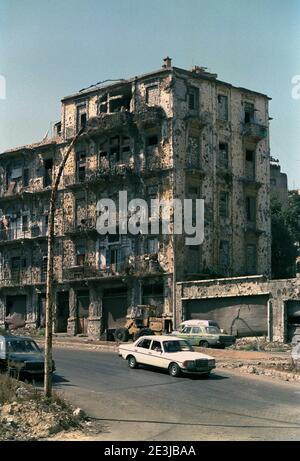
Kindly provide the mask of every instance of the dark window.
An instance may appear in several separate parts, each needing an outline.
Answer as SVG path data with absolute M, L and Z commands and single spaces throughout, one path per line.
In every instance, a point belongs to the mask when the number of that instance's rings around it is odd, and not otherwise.
M 224 120 L 224 121 L 228 120 L 228 97 L 225 95 L 218 95 L 218 119 L 220 120 Z
M 198 88 L 194 88 L 194 87 L 188 89 L 188 109 L 191 110 L 197 110 L 199 106 L 199 92 Z
M 194 196 L 198 197 L 199 195 L 199 187 L 195 186 L 189 186 L 188 189 L 188 193 L 190 196 Z
M 228 168 L 229 164 L 228 149 L 228 144 L 226 143 L 219 143 L 219 162 L 220 166 L 225 167 L 223 168 Z
M 22 220 L 22 231 L 24 232 L 28 231 L 28 217 L 27 215 L 23 215 Z
M 86 152 L 84 151 L 78 151 L 77 154 L 77 179 L 79 182 L 83 182 L 85 181 L 86 173 Z
M 137 347 L 143 348 L 145 349 L 149 349 L 151 341 L 150 339 L 142 339 L 137 345 Z
M 255 151 L 251 150 L 246 150 L 246 158 L 245 169 L 246 177 L 251 180 L 254 180 L 255 178 Z
M 157 352 L 162 352 L 162 347 L 160 342 L 158 341 L 153 341 L 151 346 L 151 350 L 153 350 Z
M 44 162 L 44 187 L 50 186 L 52 183 L 52 178 L 53 160 L 51 159 L 45 159 Z
M 76 246 L 76 265 L 80 266 L 84 265 L 86 256 L 86 249 L 84 244 L 82 243 L 78 243 Z
M 77 106 L 77 130 L 78 132 L 81 128 L 85 128 L 86 127 L 87 119 L 86 106 L 84 103 L 83 105 Z
M 248 222 L 250 222 L 255 223 L 256 219 L 256 197 L 251 196 L 247 196 L 249 197 L 246 197 L 246 213 Z
M 29 170 L 30 169 L 26 168 L 23 171 L 23 186 L 26 187 L 29 185 Z
M 229 193 L 227 192 L 220 192 L 219 203 L 219 213 L 220 217 L 224 217 L 225 218 L 229 216 Z
M 86 113 L 82 113 L 84 114 L 81 114 L 80 119 L 80 126 L 81 128 L 85 128 L 86 126 L 87 117 Z
M 254 151 L 250 150 L 246 150 L 246 161 L 253 162 L 254 160 Z
M 250 123 L 254 121 L 254 105 L 250 103 L 245 103 L 244 108 L 244 122 L 246 123 Z
M 146 146 L 148 147 L 153 146 L 157 146 L 158 144 L 158 136 L 150 136 L 146 138 Z

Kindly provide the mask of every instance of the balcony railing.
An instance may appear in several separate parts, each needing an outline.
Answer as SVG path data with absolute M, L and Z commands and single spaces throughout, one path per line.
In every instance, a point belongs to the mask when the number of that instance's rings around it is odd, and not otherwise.
M 165 115 L 163 110 L 161 107 L 157 106 L 147 106 L 145 105 L 138 111 L 134 113 L 134 121 L 136 125 L 137 125 L 139 129 L 146 129 L 149 127 L 160 124 Z
M 248 122 L 250 123 L 244 123 L 242 126 L 242 134 L 243 136 L 251 141 L 255 142 L 259 142 L 267 137 L 268 131 L 267 127 L 261 124 L 253 122 Z
M 116 276 L 123 276 L 127 274 L 128 265 L 122 262 L 120 263 L 112 264 L 102 269 L 88 263 L 85 263 L 81 265 L 76 265 L 63 269 L 63 279 L 69 281 L 74 280 L 87 279 L 91 279 L 107 277 Z
M 116 130 L 122 128 L 127 128 L 127 129 L 131 127 L 133 122 L 133 114 L 128 111 L 119 111 L 121 112 L 105 113 L 101 114 L 88 120 L 86 128 L 86 133 L 90 134 L 90 135 L 103 132 L 108 132 Z
M 37 237 L 43 237 L 47 236 L 48 229 L 46 225 L 42 224 L 43 225 L 34 225 L 25 229 L 22 227 L 17 227 L 5 229 L 0 229 L 0 242 L 8 242 L 12 241 L 19 240 L 31 239 Z
M 45 282 L 45 273 L 39 271 L 35 272 L 31 269 L 5 269 L 0 272 L 0 287 L 5 287 L 24 286 L 37 284 Z
M 96 170 L 92 171 L 87 170 L 85 175 L 80 175 L 74 174 L 64 175 L 64 183 L 65 187 L 69 187 L 69 186 L 90 184 L 97 183 L 100 181 L 106 180 L 108 176 L 124 176 L 133 174 L 135 172 L 135 168 L 133 163 L 128 164 L 118 163 L 106 163 L 102 162 Z
M 162 273 L 163 271 L 159 263 L 157 254 L 153 254 L 149 255 L 144 255 L 132 257 L 130 261 L 126 258 L 126 261 L 122 261 L 119 263 L 111 264 L 104 268 L 99 268 L 95 265 L 88 263 L 84 263 L 81 265 L 76 265 L 63 269 L 63 279 L 69 281 L 73 280 L 101 278 L 107 277 L 139 274 L 150 275 Z

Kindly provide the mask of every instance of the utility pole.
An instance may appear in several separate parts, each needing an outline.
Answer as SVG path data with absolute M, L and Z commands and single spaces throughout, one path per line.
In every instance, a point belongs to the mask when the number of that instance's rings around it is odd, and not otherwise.
M 172 299 L 172 312 L 173 310 L 172 317 L 172 330 L 175 330 L 177 321 L 176 314 L 176 276 L 177 278 L 176 271 L 176 254 L 175 256 L 176 248 L 175 235 L 174 226 L 174 222 L 173 225 L 173 233 L 172 237 L 173 251 L 173 267 L 172 286 L 172 290 L 173 294 Z
M 52 339 L 53 317 L 53 283 L 54 267 L 53 263 L 54 249 L 54 223 L 57 193 L 60 180 L 66 163 L 75 143 L 84 130 L 83 126 L 74 137 L 65 154 L 61 163 L 51 191 L 48 225 L 47 269 L 46 288 L 46 312 L 45 345 L 45 356 L 44 379 L 44 393 L 46 398 L 51 398 L 52 394 Z

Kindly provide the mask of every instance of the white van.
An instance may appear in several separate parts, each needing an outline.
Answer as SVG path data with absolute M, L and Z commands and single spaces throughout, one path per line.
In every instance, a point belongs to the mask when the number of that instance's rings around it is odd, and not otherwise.
M 218 328 L 221 332 L 223 332 L 220 328 L 218 323 L 216 321 L 210 320 L 190 319 L 192 320 L 187 320 L 182 322 L 178 325 L 177 329 L 172 332 L 173 335 L 177 335 L 175 334 L 182 332 L 183 329 L 187 326 L 206 326 L 206 327 L 210 326 L 214 326 Z

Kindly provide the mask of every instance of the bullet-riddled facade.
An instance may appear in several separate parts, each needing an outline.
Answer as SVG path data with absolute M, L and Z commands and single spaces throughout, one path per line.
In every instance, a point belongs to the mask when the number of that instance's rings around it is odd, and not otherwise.
M 77 130 L 84 129 L 69 157 L 60 183 L 55 221 L 55 331 L 109 338 L 110 332 L 124 323 L 128 308 L 135 304 L 155 304 L 165 316 L 166 329 L 171 329 L 173 317 L 172 289 L 174 271 L 177 281 L 257 274 L 270 275 L 270 181 L 268 96 L 219 81 L 216 76 L 199 67 L 189 71 L 173 67 L 168 57 L 160 70 L 127 80 L 100 84 L 62 99 L 61 121 L 56 124 L 54 137 L 40 143 L 4 152 L 0 157 L 1 190 L 0 195 L 1 224 L 0 249 L 0 323 L 4 323 L 6 317 L 18 313 L 28 325 L 42 325 L 44 321 L 45 291 L 45 277 L 47 261 L 47 230 L 50 192 L 59 164 Z M 204 242 L 199 245 L 186 245 L 185 235 L 172 235 L 172 218 L 169 227 L 169 233 L 144 234 L 118 233 L 119 191 L 126 191 L 128 200 L 142 198 L 149 203 L 154 198 L 167 201 L 174 199 L 204 198 Z M 117 206 L 117 234 L 100 235 L 96 228 L 98 200 L 112 198 Z

